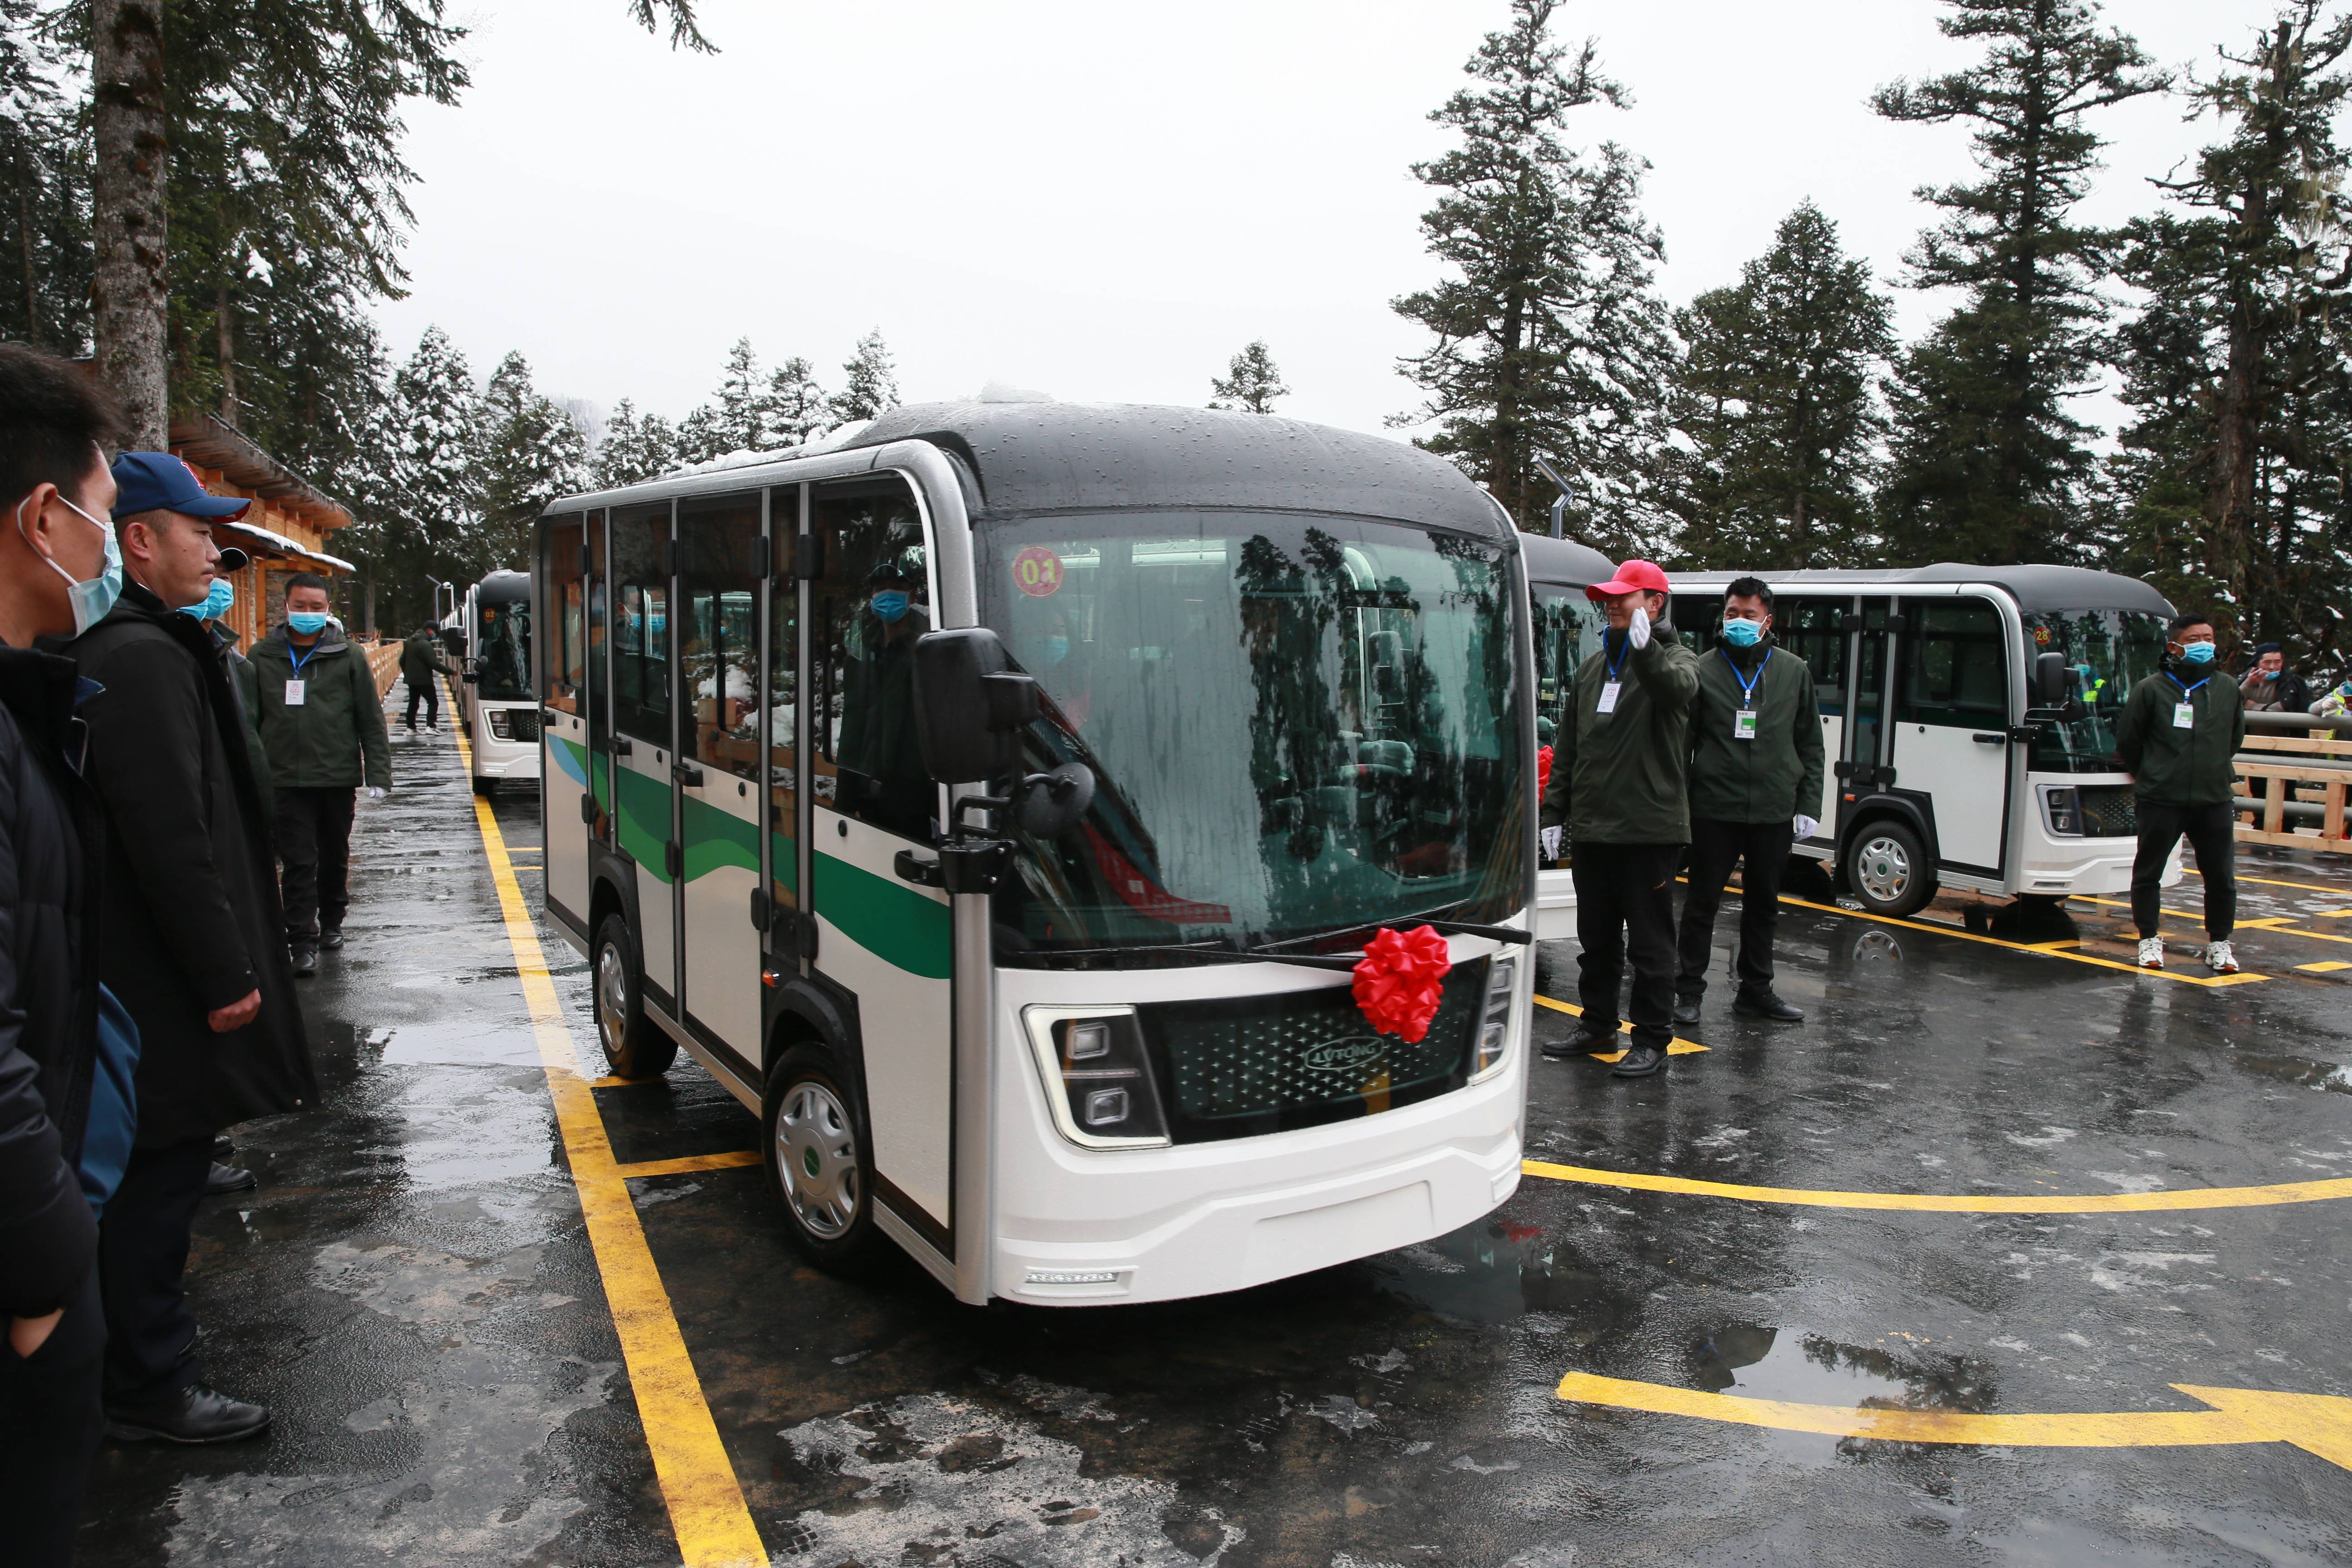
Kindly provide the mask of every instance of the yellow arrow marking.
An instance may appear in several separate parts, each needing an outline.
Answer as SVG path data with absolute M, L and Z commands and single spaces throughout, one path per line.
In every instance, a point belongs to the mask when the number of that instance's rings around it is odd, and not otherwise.
M 1573 1372 L 1563 1378 L 1556 1392 L 1562 1400 L 1733 1424 L 1829 1436 L 1921 1443 L 2079 1447 L 2186 1447 L 2285 1442 L 2352 1469 L 2352 1398 L 2179 1385 L 2173 1387 L 2213 1407 L 2201 1411 L 2014 1415 L 1892 1408 L 1850 1408 L 1712 1394 Z
M 1735 1184 L 1641 1173 L 1625 1173 L 1523 1160 L 1524 1173 L 1579 1184 L 1806 1206 L 1960 1213 L 2065 1214 L 2168 1211 L 2279 1205 L 2352 1197 L 2352 1177 L 2255 1186 L 2092 1194 L 1937 1194 L 1795 1189 Z
M 1580 1005 L 1568 1004 L 1537 994 L 1531 999 L 1538 1005 L 1580 1017 L 1583 1010 Z M 1668 1056 L 1707 1051 L 1709 1047 L 1696 1042 L 1679 1037 L 1673 1037 L 1668 1047 Z M 1612 1053 L 1590 1053 L 1595 1059 L 1612 1063 L 1622 1059 L 1626 1053 L 1623 1048 Z M 1632 1026 L 1630 1022 L 1620 1022 L 1619 1033 L 1630 1035 Z

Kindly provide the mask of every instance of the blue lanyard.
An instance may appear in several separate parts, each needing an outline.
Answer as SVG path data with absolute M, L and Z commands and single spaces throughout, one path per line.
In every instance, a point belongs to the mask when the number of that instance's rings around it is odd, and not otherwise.
M 1755 677 L 1743 679 L 1736 663 L 1730 658 L 1727 652 L 1719 647 L 1718 650 L 1727 666 L 1732 668 L 1736 680 L 1740 681 L 1742 691 L 1742 709 L 1753 709 L 1752 694 L 1769 663 L 1774 650 L 1768 648 L 1765 657 L 1759 662 Z
M 2180 688 L 2184 701 L 2210 680 L 2210 675 L 2201 680 L 2193 687 L 2184 685 L 2176 674 L 2167 671 L 2167 678 L 2173 679 L 2176 687 Z
M 1624 651 L 1620 654 L 1614 662 L 1609 665 L 1606 671 L 1607 682 L 1615 683 L 1618 679 L 1618 674 L 1632 651 L 1629 638 Z
M 311 647 L 298 656 L 289 640 L 289 650 L 292 674 L 297 677 L 300 675 L 306 664 L 319 650 L 320 644 L 314 643 Z

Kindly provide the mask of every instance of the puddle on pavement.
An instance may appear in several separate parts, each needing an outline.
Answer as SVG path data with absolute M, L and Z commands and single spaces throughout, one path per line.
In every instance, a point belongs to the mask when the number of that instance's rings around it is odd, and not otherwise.
M 1540 1226 L 1492 1216 L 1456 1231 L 1370 1260 L 1367 1265 L 1380 1289 L 1442 1315 L 1483 1322 L 1509 1322 L 1535 1312 L 1573 1316 L 1580 1330 L 1591 1331 L 1621 1313 L 1628 1299 Z
M 2241 1051 L 2233 1054 L 2231 1059 L 2242 1070 L 2289 1084 L 2342 1093 L 2352 1093 L 2352 1067 L 2288 1056 L 2257 1055 Z
M 1686 1375 L 1689 1386 L 1711 1393 L 1837 1407 L 1972 1411 L 1990 1409 L 1994 1398 L 1990 1366 L 1968 1358 L 1933 1352 L 1924 1342 L 1874 1346 L 1851 1346 L 1794 1326 L 1772 1327 L 1734 1323 L 1715 1330 L 1693 1352 Z

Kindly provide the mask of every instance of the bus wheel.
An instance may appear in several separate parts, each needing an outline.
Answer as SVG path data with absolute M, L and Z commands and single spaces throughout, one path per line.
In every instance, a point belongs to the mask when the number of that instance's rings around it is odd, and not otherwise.
M 764 1164 L 771 1186 L 784 1208 L 793 1244 L 811 1263 L 830 1272 L 853 1273 L 872 1260 L 882 1239 L 872 1217 L 870 1166 L 863 1146 L 862 1123 L 856 1098 L 827 1049 L 804 1044 L 785 1054 L 771 1078 L 763 1102 Z
M 599 927 L 594 949 L 593 988 L 599 1038 L 614 1076 L 633 1079 L 655 1078 L 666 1072 L 675 1059 L 677 1045 L 645 1016 L 635 944 L 624 916 L 610 913 Z
M 1906 917 L 1926 905 L 1936 892 L 1937 878 L 1914 831 L 1896 821 L 1879 821 L 1864 826 L 1854 837 L 1844 858 L 1847 879 L 1855 895 L 1869 912 L 1890 918 Z

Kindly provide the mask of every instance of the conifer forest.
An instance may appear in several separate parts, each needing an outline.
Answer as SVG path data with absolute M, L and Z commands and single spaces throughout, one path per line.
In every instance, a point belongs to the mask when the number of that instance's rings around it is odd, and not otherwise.
M 1395 106 L 1442 129 L 1447 150 L 1410 170 L 1425 192 L 1426 280 L 1386 304 L 1423 333 L 1391 424 L 1480 479 L 1524 529 L 1548 530 L 1555 489 L 1538 460 L 1568 481 L 1567 531 L 1604 552 L 1686 568 L 2047 562 L 2124 571 L 2218 614 L 2228 643 L 2282 639 L 2295 660 L 2332 670 L 2351 656 L 2352 248 L 2340 111 L 2352 80 L 2352 7 L 2327 0 L 2278 0 L 2266 22 L 2188 62 L 2156 59 L 2092 0 L 1944 0 L 1937 24 L 1967 62 L 1941 75 L 1886 79 L 1869 102 L 1885 138 L 1955 126 L 1970 138 L 1972 174 L 1918 192 L 1919 232 L 1895 276 L 1876 276 L 1811 201 L 1798 205 L 1734 280 L 1673 307 L 1656 285 L 1667 237 L 1643 212 L 1644 156 L 1608 132 L 1640 86 L 1611 70 L 1604 11 L 1551 0 L 1495 0 L 1495 24 L 1444 102 Z M 430 580 L 462 582 L 517 559 L 530 521 L 551 496 L 807 440 L 899 402 L 892 353 L 878 325 L 840 363 L 801 344 L 735 342 L 706 402 L 688 410 L 557 401 L 519 353 L 473 364 L 441 331 L 388 343 L 371 312 L 404 290 L 404 102 L 458 103 L 469 87 L 459 14 L 429 0 L 0 0 L 0 235 L 16 284 L 0 289 L 0 335 L 97 362 L 149 426 L 202 412 L 233 424 L 352 510 L 360 524 L 341 536 L 389 626 L 420 617 Z M 2198 127 L 2202 151 L 2144 189 L 2137 216 L 2108 228 L 2083 217 L 2113 110 L 2155 95 Z M 1202 403 L 1256 414 L 1280 413 L 1280 341 L 1200 345 Z M 652 48 L 709 48 L 686 0 L 635 0 Z M 1897 292 L 1929 289 L 1950 308 L 1907 342 L 1895 328 Z M 2108 428 L 2084 413 L 2095 392 L 2123 411 Z

